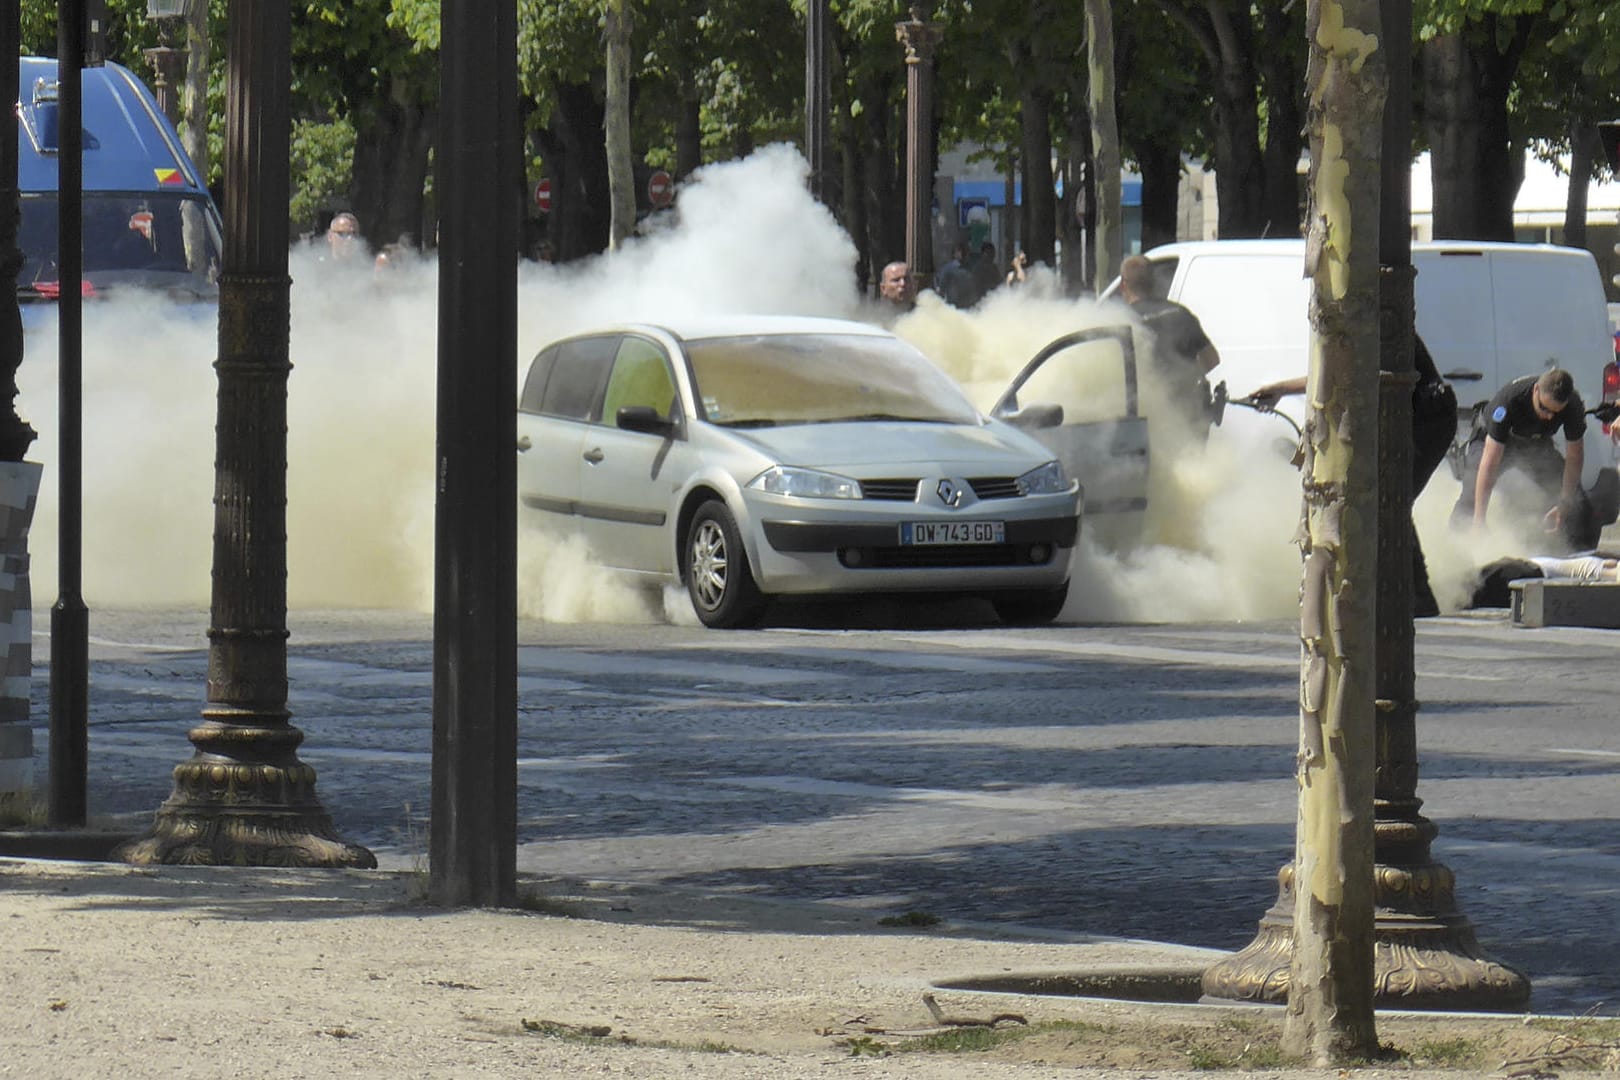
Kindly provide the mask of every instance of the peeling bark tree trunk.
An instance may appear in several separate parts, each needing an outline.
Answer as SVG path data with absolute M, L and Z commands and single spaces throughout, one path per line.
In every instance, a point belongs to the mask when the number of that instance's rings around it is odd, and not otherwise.
M 635 186 L 630 134 L 630 17 L 624 0 L 609 0 L 605 19 L 606 66 L 604 126 L 610 206 L 609 250 L 618 249 L 634 230 L 636 217 Z
M 1320 1067 L 1370 1057 L 1378 1050 L 1373 1017 L 1374 713 L 1377 491 L 1378 285 L 1379 195 L 1383 105 L 1387 89 L 1378 0 L 1311 0 L 1307 16 L 1310 56 L 1307 81 L 1312 166 L 1307 268 L 1313 279 L 1311 364 L 1303 454 L 1304 516 L 1301 540 L 1305 558 L 1301 595 L 1302 660 L 1293 954 L 1284 1035 L 1284 1048 Z
M 1095 280 L 1101 287 L 1112 281 L 1123 259 L 1123 228 L 1121 200 L 1121 153 L 1116 119 L 1114 41 L 1110 0 L 1086 0 L 1085 10 L 1089 80 L 1089 97 L 1096 192 Z

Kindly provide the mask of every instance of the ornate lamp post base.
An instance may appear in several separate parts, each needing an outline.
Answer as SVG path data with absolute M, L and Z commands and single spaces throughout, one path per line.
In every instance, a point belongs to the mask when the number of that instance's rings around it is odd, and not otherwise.
M 1489 959 L 1479 945 L 1467 919 L 1454 908 L 1454 876 L 1449 868 L 1431 861 L 1413 867 L 1375 866 L 1375 1005 L 1391 1009 L 1434 1009 L 1514 1012 L 1527 1004 L 1531 988 L 1528 979 L 1515 969 Z M 1279 900 L 1261 918 L 1256 938 L 1245 948 L 1205 970 L 1202 980 L 1203 995 L 1213 999 L 1283 1003 L 1288 995 L 1293 934 L 1293 864 L 1279 870 Z M 1435 828 L 1421 817 L 1407 826 L 1420 831 Z
M 315 793 L 316 770 L 298 760 L 294 751 L 304 736 L 291 725 L 263 728 L 204 723 L 188 734 L 198 753 L 174 768 L 175 790 L 156 812 L 152 831 L 116 850 L 114 857 L 137 865 L 161 864 L 375 868 L 378 862 L 369 850 L 341 839 Z M 243 761 L 244 750 L 260 760 Z

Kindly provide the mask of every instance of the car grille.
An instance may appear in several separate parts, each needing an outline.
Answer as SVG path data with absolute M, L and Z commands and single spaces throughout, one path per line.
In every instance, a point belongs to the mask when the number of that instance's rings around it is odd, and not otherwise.
M 980 477 L 967 479 L 977 498 L 983 500 L 1021 497 L 1023 493 L 1018 484 L 1016 478 L 1008 477 Z
M 844 548 L 838 551 L 839 562 L 851 569 L 893 569 L 947 567 L 982 567 L 1043 565 L 1051 561 L 1053 549 L 1051 544 L 1004 544 L 998 545 L 929 546 L 911 547 Z M 1039 549 L 1040 560 L 1031 559 L 1032 547 Z
M 919 478 L 866 479 L 860 482 L 863 496 L 867 500 L 912 502 L 916 500 Z

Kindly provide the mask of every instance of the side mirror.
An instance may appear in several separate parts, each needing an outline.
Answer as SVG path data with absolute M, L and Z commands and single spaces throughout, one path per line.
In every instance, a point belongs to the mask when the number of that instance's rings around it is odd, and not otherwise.
M 1013 426 L 1023 430 L 1034 430 L 1058 427 L 1063 423 L 1064 411 L 1061 404 L 1052 403 L 1048 404 L 1034 404 L 1019 410 L 1002 414 L 1000 418 Z
M 660 414 L 650 406 L 623 406 L 618 409 L 615 418 L 616 426 L 621 429 L 668 437 L 672 435 L 676 427 L 672 420 Z

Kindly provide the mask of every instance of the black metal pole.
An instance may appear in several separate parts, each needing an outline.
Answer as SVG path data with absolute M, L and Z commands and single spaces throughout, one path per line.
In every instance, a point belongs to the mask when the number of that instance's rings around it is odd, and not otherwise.
M 510 0 L 466 0 L 442 4 L 440 130 L 434 179 L 440 207 L 438 378 L 432 788 L 429 895 L 440 905 L 508 906 L 516 900 L 516 342 L 516 275 L 519 185 L 515 10 Z
M 51 613 L 49 794 L 47 820 L 54 826 L 84 825 L 87 811 L 88 612 L 82 597 L 82 54 L 86 23 L 84 0 L 60 0 L 58 32 L 59 137 L 58 178 L 59 460 L 58 597 Z
M 283 0 L 230 0 L 225 155 L 225 244 L 220 296 L 211 615 L 207 694 L 202 723 L 187 733 L 196 753 L 173 769 L 174 790 L 157 812 L 151 832 L 123 847 L 118 856 L 135 863 L 375 867 L 373 853 L 338 836 L 316 793 L 316 771 L 296 756 L 304 734 L 289 722 L 286 619 L 287 385 L 290 370 L 289 179 L 291 12 Z

